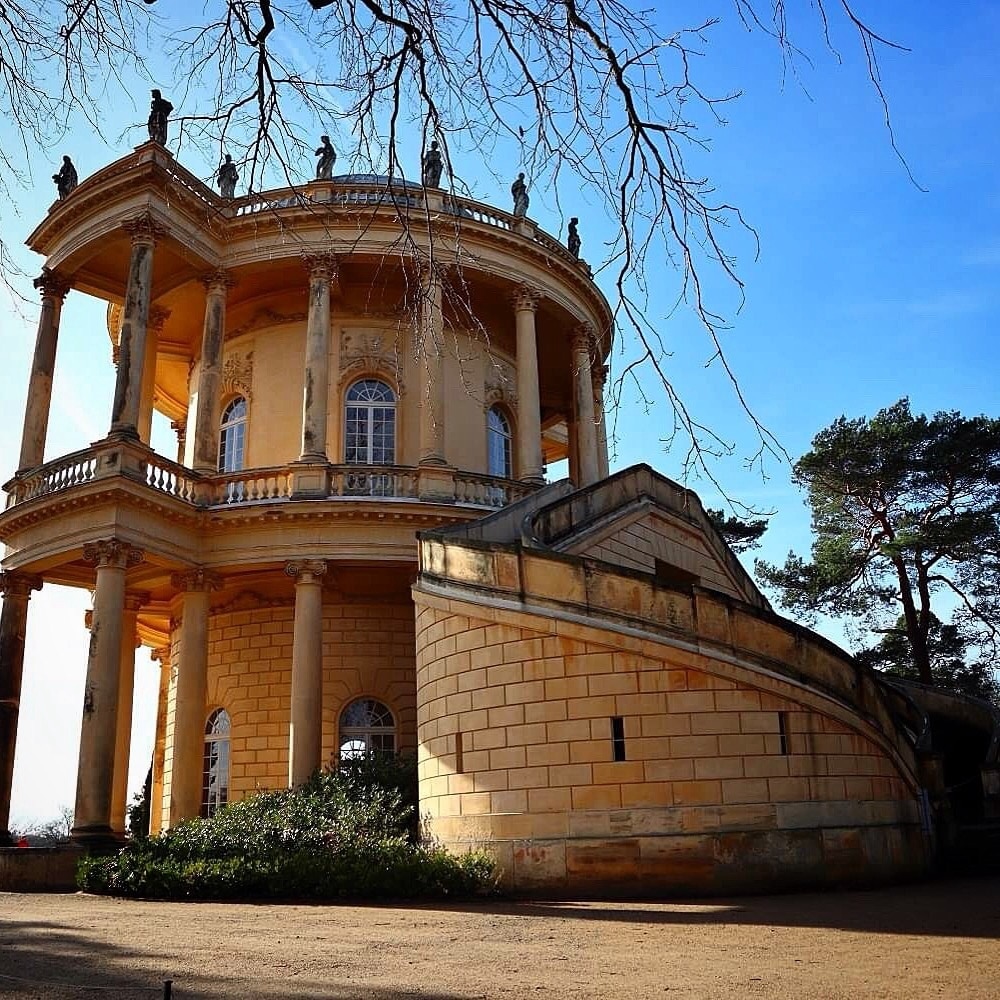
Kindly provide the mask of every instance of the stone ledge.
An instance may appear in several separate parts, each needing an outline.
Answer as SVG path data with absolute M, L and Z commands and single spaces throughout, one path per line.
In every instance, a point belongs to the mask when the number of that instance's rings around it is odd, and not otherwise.
M 51 847 L 0 848 L 0 892 L 75 892 L 77 888 L 75 879 L 77 864 L 86 852 L 74 845 L 67 844 Z

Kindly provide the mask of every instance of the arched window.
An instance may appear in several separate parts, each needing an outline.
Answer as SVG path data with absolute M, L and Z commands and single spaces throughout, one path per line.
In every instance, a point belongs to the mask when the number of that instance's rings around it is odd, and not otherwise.
M 492 406 L 488 413 L 487 431 L 488 443 L 488 471 L 490 475 L 508 478 L 512 477 L 511 436 L 510 423 L 505 413 L 497 406 Z
M 206 818 L 212 816 L 228 802 L 230 763 L 230 717 L 224 709 L 220 708 L 212 712 L 207 722 L 205 732 L 203 764 L 203 781 L 201 815 Z
M 396 401 L 392 389 L 384 382 L 374 379 L 363 379 L 350 386 L 346 398 L 345 429 L 345 462 L 353 464 L 393 465 L 395 460 L 395 415 Z
M 218 465 L 218 472 L 235 472 L 244 469 L 245 444 L 247 417 L 247 403 L 243 397 L 239 396 L 231 401 L 225 409 L 221 420 Z
M 394 718 L 389 708 L 381 702 L 366 697 L 350 703 L 341 713 L 338 744 L 340 760 L 352 760 L 375 754 L 394 754 L 396 749 L 396 734 Z

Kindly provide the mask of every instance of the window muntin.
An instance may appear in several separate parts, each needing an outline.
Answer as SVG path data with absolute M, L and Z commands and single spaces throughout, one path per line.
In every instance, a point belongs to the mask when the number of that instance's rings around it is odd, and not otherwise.
M 224 709 L 220 708 L 212 712 L 206 724 L 205 733 L 203 763 L 203 781 L 201 811 L 202 817 L 211 817 L 228 802 L 230 770 L 230 738 L 231 722 L 228 714 Z
M 241 471 L 244 467 L 247 415 L 247 404 L 245 398 L 240 396 L 232 400 L 225 409 L 221 420 L 218 462 L 218 471 L 224 473 Z
M 396 401 L 392 389 L 385 383 L 375 379 L 364 379 L 353 384 L 348 390 L 345 408 L 345 462 L 351 464 L 393 465 L 395 460 L 395 419 Z
M 381 702 L 368 698 L 362 698 L 350 703 L 341 714 L 338 745 L 340 761 L 357 759 L 376 754 L 394 754 L 396 750 L 396 733 L 395 722 L 391 710 Z
M 504 412 L 498 406 L 493 406 L 488 412 L 487 430 L 488 456 L 488 471 L 490 475 L 508 478 L 512 477 L 511 436 L 510 422 Z

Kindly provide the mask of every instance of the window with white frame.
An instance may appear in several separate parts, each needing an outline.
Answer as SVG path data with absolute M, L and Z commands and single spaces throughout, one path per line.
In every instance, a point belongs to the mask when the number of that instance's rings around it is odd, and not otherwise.
M 394 754 L 396 750 L 396 726 L 391 710 L 381 702 L 370 698 L 362 698 L 351 702 L 343 711 L 340 718 L 338 746 L 340 761 L 354 760 L 377 754 Z
M 207 721 L 205 732 L 203 764 L 203 781 L 201 811 L 203 817 L 211 817 L 228 802 L 230 767 L 230 717 L 224 709 L 220 708 L 212 712 Z
M 345 403 L 345 462 L 351 464 L 392 465 L 395 460 L 395 424 L 396 402 L 393 390 L 385 383 L 376 379 L 362 379 L 349 387 Z
M 223 473 L 241 471 L 244 467 L 247 418 L 247 402 L 241 395 L 229 402 L 223 413 L 220 428 L 220 437 L 218 463 L 218 471 Z
M 488 412 L 487 431 L 488 455 L 488 471 L 490 475 L 510 478 L 512 473 L 511 428 L 508 418 L 501 408 L 493 405 Z

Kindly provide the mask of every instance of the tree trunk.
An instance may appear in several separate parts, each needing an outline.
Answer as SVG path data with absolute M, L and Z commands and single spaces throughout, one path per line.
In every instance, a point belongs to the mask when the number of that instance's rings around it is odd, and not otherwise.
M 905 565 L 901 559 L 893 559 L 899 581 L 901 602 L 903 607 L 907 636 L 910 645 L 914 663 L 917 668 L 920 680 L 924 684 L 930 685 L 934 683 L 930 665 L 926 630 L 922 629 Z

